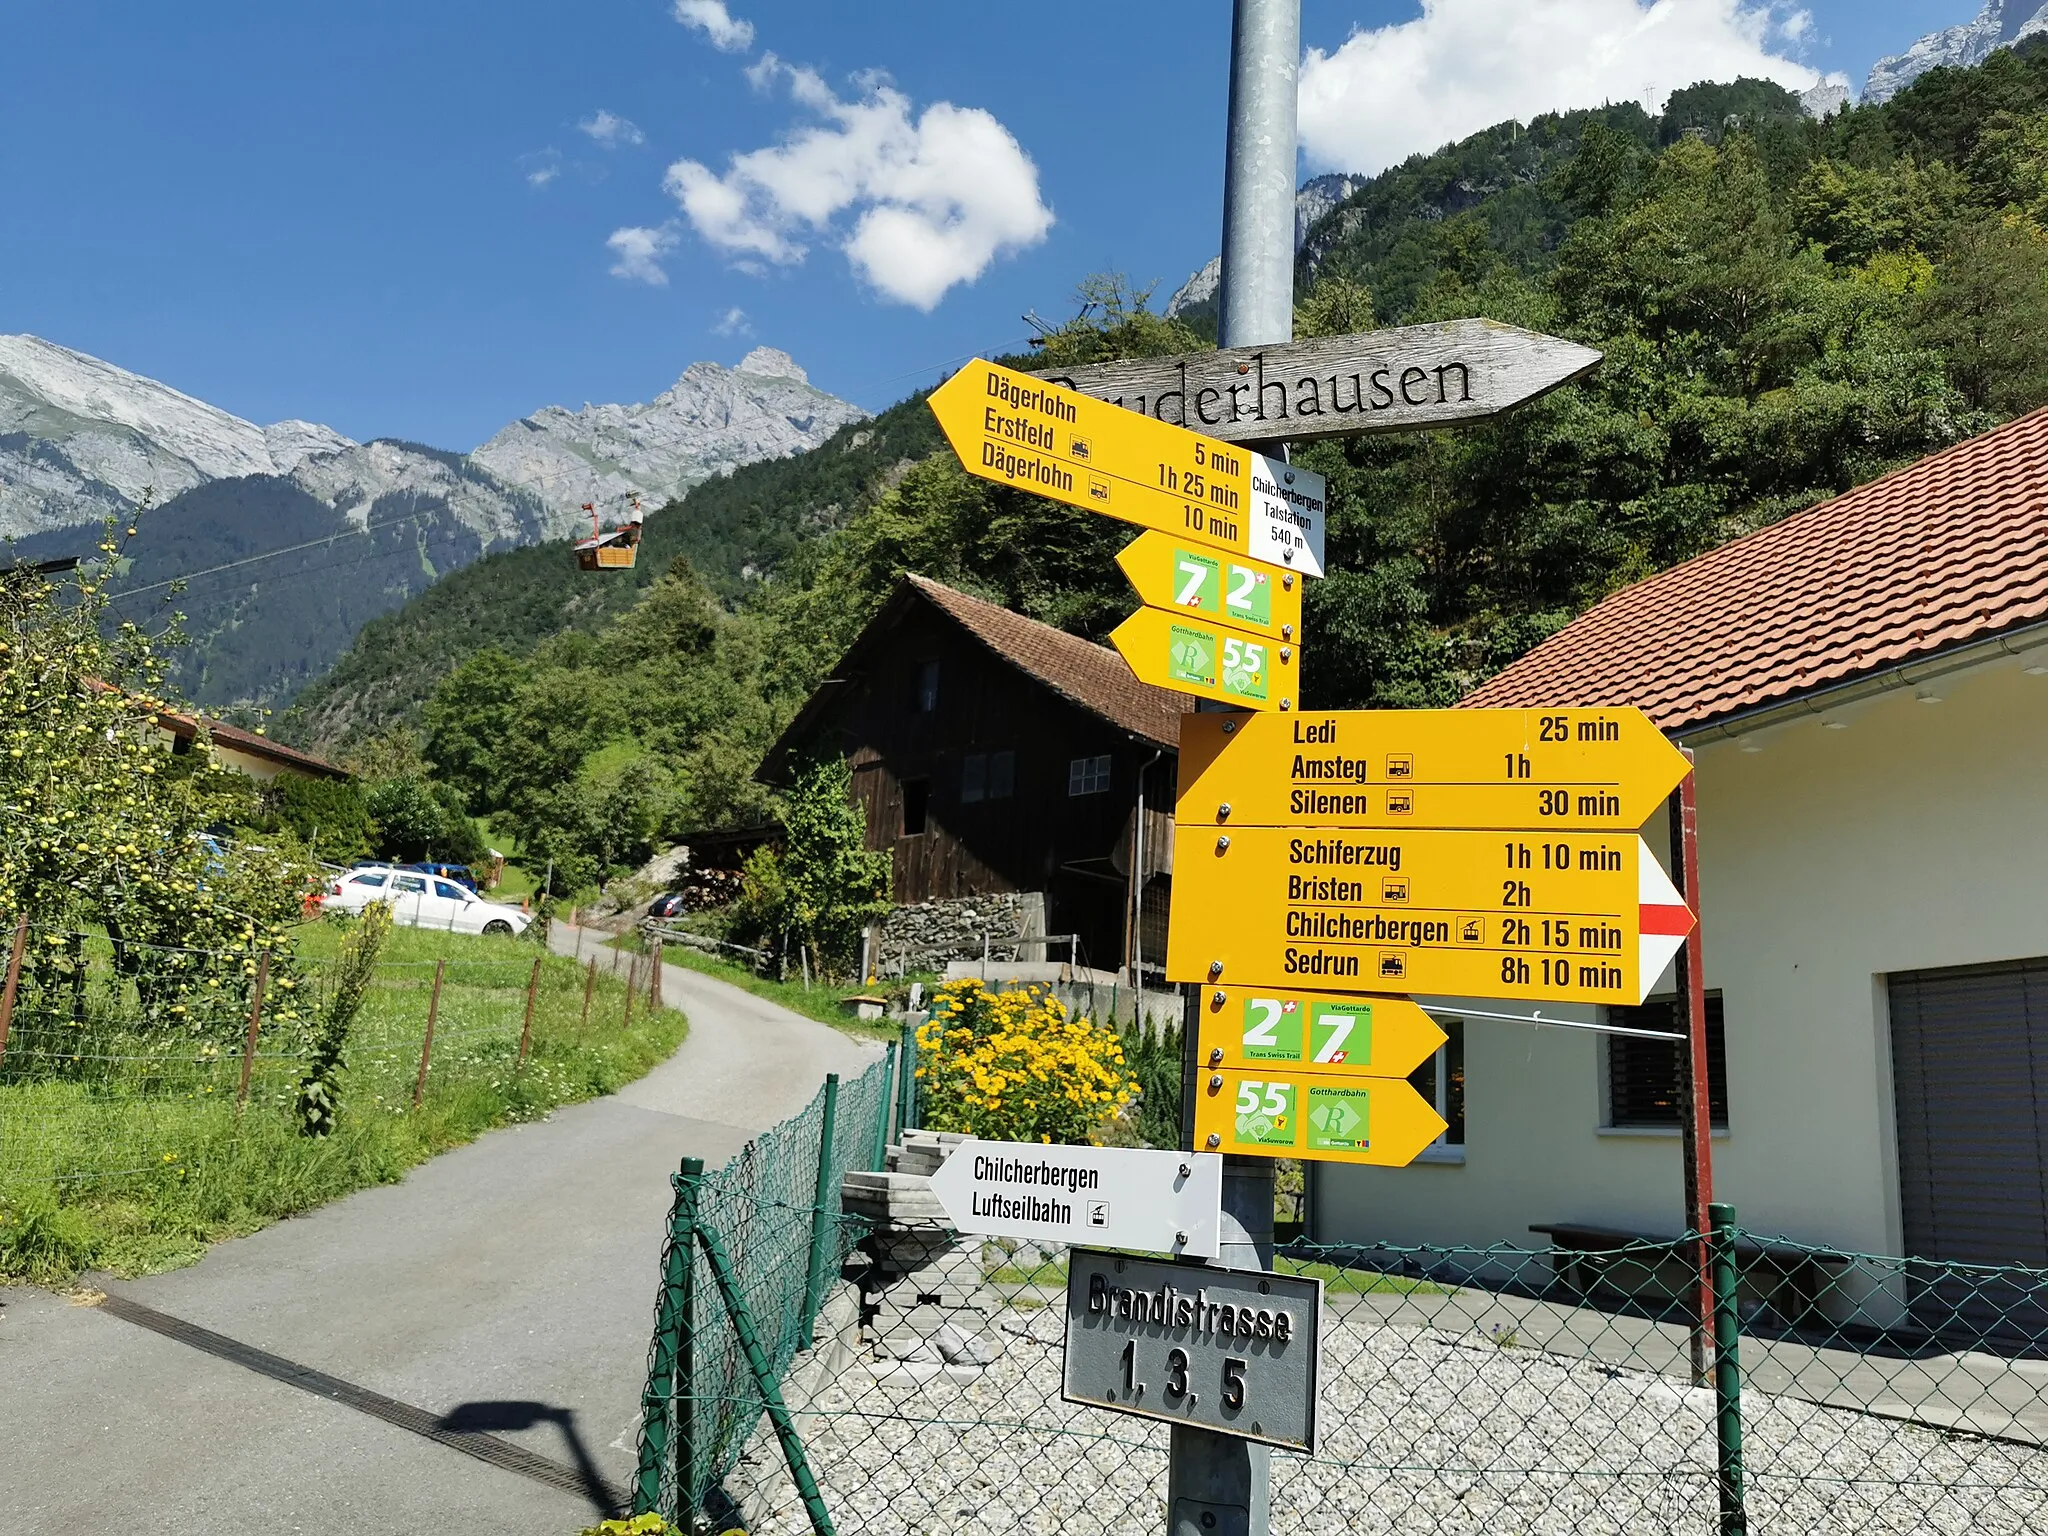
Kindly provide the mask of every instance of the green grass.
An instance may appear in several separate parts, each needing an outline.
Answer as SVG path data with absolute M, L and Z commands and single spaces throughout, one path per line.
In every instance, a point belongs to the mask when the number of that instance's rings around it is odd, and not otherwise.
M 840 1005 L 840 1000 L 864 990 L 848 984 L 828 985 L 819 981 L 807 990 L 800 981 L 783 982 L 760 976 L 747 967 L 673 941 L 663 946 L 663 962 L 684 967 L 726 982 L 800 1015 L 831 1026 L 857 1038 L 888 1041 L 900 1039 L 900 1025 L 884 1022 L 864 1023 L 852 1017 Z M 645 940 L 635 932 L 606 942 L 645 954 Z
M 631 1028 L 622 1027 L 624 982 L 598 977 L 587 1026 L 582 1020 L 585 974 L 569 959 L 545 957 L 536 997 L 530 1055 L 517 1061 L 528 982 L 539 947 L 524 941 L 394 929 L 350 1043 L 339 1129 L 322 1140 L 300 1136 L 289 1113 L 300 1069 L 284 1038 L 263 1039 L 245 1112 L 235 1113 L 239 1057 L 216 1058 L 157 1038 L 123 1047 L 150 1060 L 120 1064 L 87 1082 L 54 1077 L 0 1083 L 0 1278 L 61 1285 L 89 1267 L 130 1276 L 193 1263 L 213 1241 L 246 1233 L 364 1187 L 396 1181 L 414 1166 L 498 1126 L 540 1118 L 559 1105 L 614 1091 L 672 1054 L 686 1032 L 682 1013 L 635 1006 Z M 427 1089 L 418 1111 L 410 1105 L 436 961 L 445 961 Z M 300 930 L 299 953 L 312 963 L 333 956 L 341 934 L 329 923 Z
M 1275 1260 L 1275 1273 L 1322 1279 L 1326 1292 L 1337 1294 L 1446 1294 L 1444 1288 L 1429 1282 L 1371 1271 L 1311 1262 L 1282 1256 Z

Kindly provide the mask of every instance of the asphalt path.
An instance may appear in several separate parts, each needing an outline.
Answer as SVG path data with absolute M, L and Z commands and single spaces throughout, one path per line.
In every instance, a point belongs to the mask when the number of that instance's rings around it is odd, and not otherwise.
M 90 1277 L 113 1301 L 97 1306 L 36 1290 L 0 1290 L 0 1529 L 12 1536 L 303 1531 L 327 1536 L 453 1529 L 563 1536 L 601 1517 L 607 1491 L 629 1486 L 670 1173 L 687 1154 L 718 1166 L 755 1133 L 804 1107 L 828 1072 L 854 1075 L 875 1060 L 875 1048 L 689 970 L 663 967 L 664 1004 L 687 1011 L 691 1034 L 675 1056 L 618 1094 L 494 1133 L 418 1168 L 400 1184 L 372 1189 L 218 1247 L 189 1269 L 130 1282 Z

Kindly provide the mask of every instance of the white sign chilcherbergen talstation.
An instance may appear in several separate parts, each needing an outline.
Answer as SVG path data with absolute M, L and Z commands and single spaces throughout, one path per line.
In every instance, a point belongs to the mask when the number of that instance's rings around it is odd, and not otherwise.
M 930 1186 L 958 1230 L 974 1234 L 1062 1244 L 1088 1244 L 1163 1254 L 1214 1257 L 1219 1253 L 1222 1158 L 1218 1154 L 971 1140 L 962 1143 L 932 1178 Z

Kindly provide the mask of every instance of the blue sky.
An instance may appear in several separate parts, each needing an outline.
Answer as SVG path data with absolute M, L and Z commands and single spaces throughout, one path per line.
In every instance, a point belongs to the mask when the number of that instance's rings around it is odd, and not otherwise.
M 1084 273 L 1116 268 L 1169 291 L 1217 248 L 1229 7 L 1225 0 L 1044 0 L 1015 8 L 954 0 L 586 0 L 356 0 L 339 7 L 252 0 L 0 0 L 0 54 L 10 61 L 0 109 L 0 331 L 29 331 L 147 374 L 258 422 L 305 416 L 359 438 L 395 435 L 462 450 L 539 405 L 650 398 L 700 357 L 731 363 L 756 343 L 790 350 L 821 386 L 875 409 L 969 354 L 1017 345 L 1026 308 L 1057 318 Z M 1859 83 L 1873 59 L 1973 12 L 1976 0 L 1822 0 L 1766 12 L 1742 0 L 1667 0 L 1682 22 L 1588 75 L 1579 30 L 1631 23 L 1639 0 L 1435 0 L 1426 26 L 1419 0 L 1303 0 L 1316 106 L 1304 98 L 1305 169 L 1359 168 L 1576 91 L 1631 96 L 1697 60 L 1760 53 Z M 1502 15 L 1543 22 L 1535 47 L 1498 23 Z

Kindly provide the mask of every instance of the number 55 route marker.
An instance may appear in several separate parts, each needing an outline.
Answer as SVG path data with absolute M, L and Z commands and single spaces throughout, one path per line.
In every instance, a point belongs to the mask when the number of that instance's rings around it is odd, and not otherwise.
M 1237 1068 L 1249 1071 L 1284 1070 L 1342 1078 L 1405 1078 L 1444 1045 L 1447 1035 L 1419 1005 L 1404 997 L 1229 986 L 1203 989 L 1197 1063 L 1204 1074 Z
M 1347 1079 L 1297 1071 L 1249 1069 L 1202 1071 L 1197 1082 L 1194 1144 L 1197 1149 L 1231 1154 L 1344 1162 L 1393 1167 L 1406 1166 L 1447 1129 L 1445 1120 L 1404 1079 Z
M 929 397 L 929 405 L 966 472 L 1077 507 L 1314 576 L 1323 575 L 1326 487 L 1320 475 L 978 359 L 965 366 Z
M 1299 698 L 1299 645 L 1167 610 L 1144 606 L 1111 633 L 1110 640 L 1140 681 L 1252 710 L 1289 710 Z
M 1158 531 L 1147 531 L 1117 554 L 1116 560 L 1144 604 L 1153 608 L 1215 620 L 1278 641 L 1298 644 L 1300 639 L 1303 580 L 1296 572 L 1233 556 L 1218 549 Z

